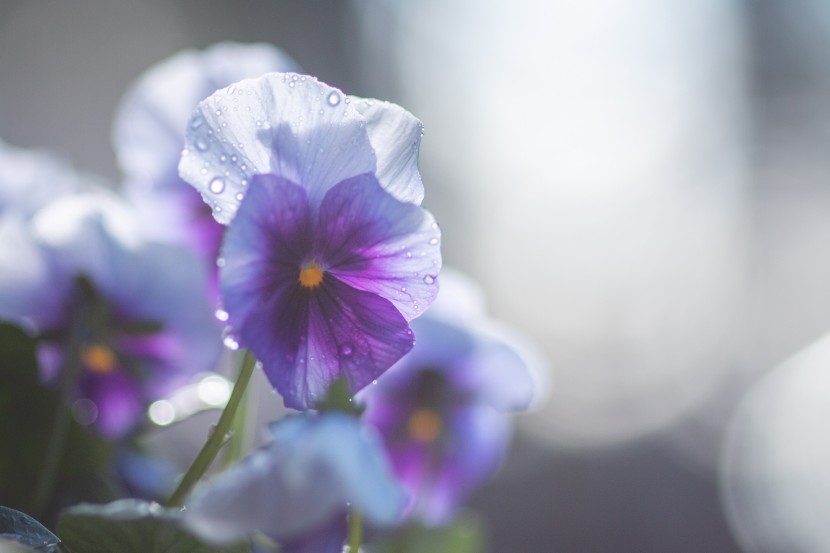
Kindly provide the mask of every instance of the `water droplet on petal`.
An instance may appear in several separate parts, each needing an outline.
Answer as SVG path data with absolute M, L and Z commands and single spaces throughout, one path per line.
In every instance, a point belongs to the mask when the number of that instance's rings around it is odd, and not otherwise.
M 218 194 L 222 193 L 225 189 L 225 180 L 219 177 L 216 177 L 210 181 L 209 186 L 209 190 L 214 193 Z
M 424 276 L 423 280 L 426 284 L 431 285 L 435 282 L 435 278 L 431 275 L 428 275 Z
M 222 268 L 225 264 L 225 259 L 221 257 L 219 257 L 216 261 L 217 268 L 218 267 Z
M 221 309 L 216 309 L 215 314 L 216 319 L 222 322 L 226 322 L 228 320 L 229 316 L 229 315 L 225 310 Z
M 432 245 L 437 245 L 439 242 L 438 238 L 433 238 L 429 240 L 429 244 Z
M 330 106 L 336 106 L 340 103 L 340 99 L 341 101 L 339 94 L 335 91 L 331 91 L 327 97 L 327 101 Z
M 242 201 L 244 198 L 244 194 L 240 192 L 235 195 L 235 199 L 238 201 Z
M 339 347 L 339 354 L 344 357 L 348 357 L 352 355 L 353 351 L 352 345 L 348 344 L 344 344 Z
M 200 136 L 196 138 L 195 143 L 196 148 L 201 151 L 205 151 L 208 150 L 209 144 L 207 140 L 204 137 Z
M 228 87 L 227 91 L 227 95 L 231 95 L 235 92 L 236 88 L 235 85 L 232 85 Z

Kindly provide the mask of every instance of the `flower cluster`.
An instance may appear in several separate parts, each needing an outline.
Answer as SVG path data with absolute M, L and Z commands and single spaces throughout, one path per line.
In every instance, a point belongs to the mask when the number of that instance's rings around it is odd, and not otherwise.
M 309 76 L 290 72 L 297 64 L 271 46 L 222 43 L 203 52 L 185 51 L 143 75 L 121 103 L 114 127 L 114 145 L 124 177 L 122 195 L 42 153 L 17 151 L 0 143 L 0 275 L 0 318 L 22 328 L 32 341 L 38 380 L 46 390 L 58 390 L 61 401 L 36 496 L 47 498 L 59 473 L 60 456 L 68 435 L 61 421 L 63 411 L 107 441 L 134 446 L 147 425 L 148 406 L 181 390 L 196 374 L 218 368 L 221 346 L 248 350 L 235 386 L 211 435 L 163 509 L 154 504 L 115 503 L 101 508 L 86 506 L 66 510 L 60 524 L 71 547 L 87 549 L 86 539 L 105 539 L 110 525 L 143 524 L 183 540 L 199 539 L 206 550 L 272 540 L 288 553 L 333 553 L 360 546 L 363 522 L 379 529 L 416 523 L 432 525 L 448 524 L 473 488 L 494 473 L 504 456 L 511 431 L 506 412 L 526 410 L 534 393 L 528 360 L 487 318 L 473 284 L 453 274 L 441 277 L 443 291 L 438 302 L 441 232 L 433 216 L 421 206 L 425 192 L 418 169 L 418 151 L 423 132 L 421 122 L 398 105 L 350 96 Z M 287 407 L 300 411 L 271 424 L 268 443 L 241 460 L 228 451 L 225 470 L 201 480 L 230 436 L 252 372 L 260 367 Z M 21 530 L 2 533 L 28 546 L 33 534 Z M 140 459 L 130 452 L 114 459 Z M 43 528 L 43 540 L 58 539 Z M 0 516 L 26 520 L 5 510 Z

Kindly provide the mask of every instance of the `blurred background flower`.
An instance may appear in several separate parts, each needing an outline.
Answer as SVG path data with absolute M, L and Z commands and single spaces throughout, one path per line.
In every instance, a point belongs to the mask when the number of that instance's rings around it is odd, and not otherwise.
M 555 373 L 556 390 L 545 407 L 519 420 L 516 444 L 499 476 L 472 498 L 491 525 L 491 551 L 764 551 L 743 532 L 759 532 L 739 495 L 750 488 L 735 483 L 726 518 L 716 476 L 724 445 L 724 433 L 740 399 L 774 367 L 830 329 L 829 188 L 830 9 L 825 2 L 608 0 L 490 3 L 468 0 L 404 2 L 388 0 L 235 2 L 84 0 L 73 2 L 11 0 L 0 5 L 0 137 L 21 147 L 47 147 L 66 155 L 77 166 L 118 178 L 108 135 L 115 106 L 137 74 L 179 50 L 226 40 L 275 43 L 321 80 L 358 95 L 386 98 L 405 106 L 426 124 L 420 164 L 426 187 L 425 205 L 442 224 L 444 258 L 485 285 L 493 314 L 536 339 Z M 735 426 L 762 433 L 747 446 L 770 449 L 775 430 L 749 421 L 759 410 L 741 407 Z M 772 504 L 806 502 L 786 479 L 763 497 Z M 819 452 L 786 442 L 792 454 L 805 461 Z M 816 472 L 813 492 L 826 501 L 827 478 Z M 806 420 L 795 416 L 789 435 L 810 431 Z M 805 514 L 789 508 L 788 515 L 812 528 Z M 830 548 L 826 537 L 818 535 L 818 550 Z M 799 378 L 819 378 L 819 371 L 805 371 Z M 766 525 L 766 532 L 785 532 L 779 525 Z M 757 458 L 746 450 L 736 461 Z

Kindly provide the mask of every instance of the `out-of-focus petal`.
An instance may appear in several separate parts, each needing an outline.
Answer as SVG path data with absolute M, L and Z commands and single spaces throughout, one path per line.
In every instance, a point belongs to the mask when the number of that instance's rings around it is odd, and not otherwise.
M 399 200 L 419 204 L 423 201 L 424 189 L 418 169 L 418 156 L 421 137 L 423 136 L 423 126 L 419 120 L 406 110 L 395 104 L 384 101 L 352 97 L 356 108 L 366 119 L 369 138 L 377 156 L 377 167 L 376 176 L 384 188 Z
M 216 90 L 242 79 L 254 77 L 273 71 L 288 71 L 296 69 L 296 63 L 280 50 L 268 44 L 243 44 L 224 42 L 213 45 L 204 51 L 185 50 L 150 68 L 133 83 L 117 109 L 113 129 L 113 142 L 119 162 L 130 182 L 134 180 L 157 187 L 181 186 L 176 170 L 182 146 L 187 122 L 197 104 Z
M 28 222 L 16 215 L 12 214 L 0 218 L 0 269 L 0 318 L 11 321 L 32 331 L 37 331 L 58 323 L 63 315 L 68 290 L 71 284 L 71 276 L 57 267 L 38 244 L 34 238 Z
M 192 184 L 214 209 L 214 217 L 226 225 L 234 216 L 253 174 L 274 174 L 298 184 L 306 190 L 312 206 L 318 205 L 325 193 L 337 183 L 352 176 L 376 171 L 376 158 L 366 130 L 366 122 L 343 93 L 311 77 L 287 73 L 273 73 L 254 79 L 244 80 L 218 91 L 200 103 L 188 126 L 185 148 L 179 167 L 182 178 Z
M 81 177 L 66 163 L 50 153 L 40 150 L 29 150 L 13 147 L 0 141 L 0 216 L 14 212 L 26 217 L 30 216 L 38 209 L 57 197 L 78 191 L 81 186 Z
M 94 404 L 94 416 L 91 421 L 102 435 L 110 439 L 117 439 L 123 437 L 128 431 L 134 427 L 136 421 L 141 418 L 146 401 L 142 396 L 139 383 L 131 376 L 120 370 L 106 375 L 97 375 L 93 378 L 82 378 L 80 395 Z
M 427 524 L 440 524 L 448 522 L 471 491 L 494 473 L 504 458 L 511 433 L 509 420 L 485 404 L 461 407 L 453 413 L 448 425 L 455 430 L 447 440 L 444 462 L 437 466 L 428 458 L 423 459 L 422 473 L 420 483 L 409 479 L 407 488 L 416 499 L 411 506 L 412 514 Z
M 393 303 L 408 321 L 419 315 L 438 295 L 437 276 L 441 268 L 440 229 L 430 213 L 415 205 L 398 201 L 384 190 L 372 175 L 361 175 L 339 183 L 328 192 L 322 202 L 319 217 L 319 249 L 332 274 L 342 281 L 358 289 L 375 293 Z
M 280 545 L 280 550 L 286 553 L 341 553 L 345 550 L 343 545 L 347 536 L 347 521 L 344 513 L 338 513 L 333 518 L 331 522 L 323 527 L 303 535 L 296 539 L 289 541 L 283 541 Z
M 302 542 L 309 533 L 327 529 L 336 515 L 345 515 L 348 503 L 359 510 L 371 524 L 382 525 L 396 521 L 405 502 L 404 494 L 392 475 L 377 437 L 351 416 L 338 413 L 328 413 L 318 416 L 297 416 L 284 419 L 272 425 L 273 442 L 199 488 L 193 493 L 183 514 L 185 524 L 203 538 L 214 543 L 228 543 L 245 537 L 254 532 L 262 532 L 279 542 L 294 543 Z

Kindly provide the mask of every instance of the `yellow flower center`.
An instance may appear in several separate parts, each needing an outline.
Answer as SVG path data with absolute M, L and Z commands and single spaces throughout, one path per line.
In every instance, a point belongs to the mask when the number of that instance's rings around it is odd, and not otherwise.
M 442 427 L 442 422 L 440 417 L 435 411 L 428 409 L 422 409 L 415 412 L 409 419 L 407 426 L 408 432 L 412 439 L 421 443 L 431 443 L 440 435 Z
M 114 371 L 117 363 L 117 359 L 114 353 L 110 348 L 96 344 L 90 344 L 82 348 L 81 353 L 81 359 L 84 364 L 90 371 L 101 374 L 108 374 Z
M 322 269 L 312 260 L 302 267 L 299 274 L 299 281 L 302 286 L 308 288 L 314 288 L 320 285 L 323 279 L 324 273 Z

